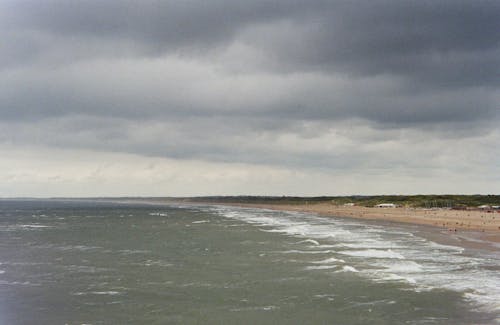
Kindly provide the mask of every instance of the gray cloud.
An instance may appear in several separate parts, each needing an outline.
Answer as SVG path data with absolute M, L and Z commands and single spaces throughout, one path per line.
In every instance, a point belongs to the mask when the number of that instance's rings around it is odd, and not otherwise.
M 498 85 L 498 74 L 490 67 L 499 65 L 500 35 L 500 4 L 495 1 L 421 1 L 417 2 L 381 1 L 359 2 L 329 1 L 188 1 L 119 1 L 92 1 L 78 2 L 56 1 L 11 1 L 4 4 L 3 27 L 11 32 L 26 33 L 32 31 L 53 37 L 51 44 L 37 44 L 33 40 L 34 36 L 28 33 L 28 40 L 19 42 L 20 52 L 43 53 L 46 46 L 76 45 L 74 41 L 92 43 L 97 41 L 127 44 L 123 54 L 160 55 L 179 51 L 189 56 L 202 56 L 209 50 L 227 46 L 235 41 L 240 40 L 267 53 L 269 63 L 291 72 L 299 70 L 332 70 L 359 76 L 383 74 L 401 75 L 418 82 L 428 82 L 441 87 Z
M 398 79 L 387 77 L 348 79 L 336 75 L 296 74 L 275 75 L 266 73 L 235 75 L 217 70 L 211 63 L 185 62 L 176 58 L 172 59 L 136 61 L 132 60 L 102 61 L 73 65 L 56 69 L 31 69 L 7 72 L 3 77 L 4 85 L 0 90 L 2 119 L 26 120 L 77 114 L 135 119 L 169 119 L 190 116 L 229 116 L 242 118 L 256 116 L 262 119 L 331 120 L 346 119 L 356 117 L 390 126 L 413 127 L 424 124 L 464 121 L 492 120 L 498 111 L 498 97 L 494 89 L 475 87 L 456 89 L 435 89 L 411 92 L 401 86 Z
M 28 42 L 36 50 L 32 52 L 33 56 L 43 54 L 47 46 L 63 47 L 67 44 L 79 47 L 74 40 L 100 46 L 99 41 L 125 44 L 123 55 L 136 55 L 157 56 L 167 53 L 180 51 L 185 55 L 200 55 L 207 50 L 230 43 L 245 26 L 304 13 L 309 10 L 307 4 L 299 1 L 288 1 L 286 4 L 259 0 L 250 2 L 230 1 L 152 1 L 93 1 L 77 2 L 55 1 L 9 1 L 3 4 L 2 27 L 17 34 L 17 41 L 24 39 L 19 45 L 20 49 L 25 49 Z M 115 56 L 121 54 L 108 49 L 85 52 L 90 56 L 111 54 Z M 33 44 L 33 38 L 49 37 L 50 44 Z M 71 53 L 78 57 L 79 53 Z
M 384 170 L 395 168 L 414 174 L 442 168 L 455 154 L 446 148 L 459 150 L 463 143 L 472 152 L 476 146 L 493 146 L 498 139 L 500 70 L 500 4 L 496 1 L 362 1 L 190 1 L 4 1 L 0 3 L 0 35 L 7 45 L 0 48 L 0 144 L 132 153 L 148 157 L 163 157 L 229 163 L 267 164 L 279 167 L 337 171 Z M 465 158 L 457 170 L 470 170 L 477 160 Z M 490 166 L 494 156 L 488 154 L 483 165 Z
M 469 86 L 498 85 L 499 80 L 497 74 L 488 67 L 499 66 L 500 34 L 500 4 L 496 2 L 447 1 L 438 3 L 431 1 L 407 2 L 351 2 L 336 10 L 327 11 L 298 28 L 298 32 L 304 34 L 299 38 L 290 37 L 282 42 L 278 42 L 279 47 L 272 49 L 281 53 L 289 53 L 291 67 L 304 64 L 308 67 L 331 68 L 355 75 L 391 74 L 404 76 L 418 82 L 429 82 L 437 86 Z M 268 45 L 272 48 L 273 39 Z

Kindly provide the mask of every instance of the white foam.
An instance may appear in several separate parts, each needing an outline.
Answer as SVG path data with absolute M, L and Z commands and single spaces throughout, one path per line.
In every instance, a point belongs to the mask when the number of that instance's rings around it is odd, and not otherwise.
M 279 253 L 288 254 L 329 254 L 333 252 L 334 251 L 328 250 L 311 250 L 307 251 L 297 250 L 288 250 L 286 251 L 282 251 Z
M 406 258 L 402 255 L 398 253 L 391 250 L 368 249 L 366 250 L 351 250 L 339 251 L 338 253 L 345 255 L 357 257 L 376 258 L 402 259 Z
M 386 242 L 374 240 L 368 240 L 361 243 L 345 243 L 339 244 L 339 246 L 348 248 L 361 249 L 375 248 L 378 249 L 387 249 L 402 248 L 403 246 L 389 242 Z
M 317 241 L 312 239 L 305 239 L 307 240 L 303 240 L 296 243 L 296 244 L 305 243 L 310 243 L 314 245 L 318 246 L 321 244 Z
M 109 295 L 113 296 L 117 295 L 121 295 L 124 293 L 117 291 L 90 291 L 88 292 L 73 292 L 72 295 L 76 296 L 95 295 Z
M 21 282 L 19 281 L 15 281 L 11 282 L 3 280 L 0 280 L 0 285 L 4 285 L 21 286 L 40 286 L 40 284 L 33 283 L 28 281 Z
M 98 295 L 119 295 L 123 294 L 123 293 L 116 291 L 95 291 L 91 292 L 91 294 Z
M 97 250 L 102 248 L 103 247 L 94 246 L 76 245 L 69 245 L 65 246 L 59 246 L 54 248 L 60 250 L 64 251 L 73 250 L 80 251 Z
M 148 260 L 140 264 L 141 265 L 148 266 L 152 266 L 167 267 L 173 266 L 173 264 L 162 260 Z
M 29 230 L 38 230 L 50 228 L 54 228 L 51 226 L 44 225 L 38 224 L 15 224 L 17 225 L 0 226 L 0 231 L 4 231 L 11 232 L 9 231 Z
M 320 264 L 324 264 L 339 263 L 345 263 L 345 261 L 341 259 L 334 258 L 332 257 L 333 258 L 329 258 L 322 260 L 317 261 L 313 261 L 310 263 Z
M 279 308 L 280 307 L 271 305 L 269 306 L 257 306 L 251 307 L 237 308 L 233 308 L 229 310 L 232 312 L 251 311 L 257 310 L 266 311 L 271 311 L 279 309 Z
M 192 224 L 197 224 L 208 223 L 211 221 L 209 220 L 200 220 L 198 221 L 193 221 Z
M 338 245 L 329 245 L 327 244 L 323 245 L 325 244 L 321 244 L 313 247 L 318 249 L 327 248 L 337 248 L 340 246 Z
M 334 294 L 317 294 L 319 295 L 314 295 L 315 298 L 319 298 L 321 299 L 325 298 L 329 301 L 333 301 L 335 296 Z
M 382 281 L 400 281 L 410 284 L 412 290 L 448 289 L 462 293 L 469 299 L 490 310 L 500 310 L 500 272 L 496 271 L 500 266 L 500 254 L 475 252 L 474 256 L 468 255 L 462 247 L 434 243 L 407 230 L 405 226 L 383 227 L 361 221 L 321 217 L 305 213 L 295 213 L 291 214 L 267 210 L 227 207 L 219 207 L 216 211 L 226 217 L 257 225 L 264 231 L 279 233 L 301 239 L 298 243 L 312 243 L 311 250 L 285 250 L 279 253 L 290 254 L 342 254 L 348 264 L 335 272 L 353 272 L 378 282 Z M 337 257 L 330 257 L 326 259 L 310 263 L 335 267 Z M 316 245 L 313 241 L 321 240 L 321 245 Z M 359 265 L 363 265 L 360 271 L 355 268 Z M 334 251 L 335 248 L 341 248 L 339 252 Z
M 319 270 L 330 269 L 337 268 L 337 266 L 335 265 L 320 265 L 318 266 L 310 266 L 306 267 L 306 270 Z
M 434 242 L 429 241 L 425 243 L 429 246 L 429 247 L 442 250 L 450 250 L 455 251 L 461 253 L 465 250 L 463 249 L 465 248 L 456 246 L 439 244 Z
M 136 254 L 147 254 L 152 252 L 149 250 L 133 250 L 125 249 L 123 250 L 118 250 L 117 252 L 121 254 L 127 254 L 125 255 Z
M 416 280 L 414 278 L 407 276 L 403 276 L 391 273 L 384 273 L 380 276 L 375 278 L 375 281 L 380 282 L 396 281 L 401 282 L 405 282 L 414 285 L 416 284 Z
M 351 272 L 358 273 L 359 271 L 355 268 L 351 266 L 347 265 L 343 267 L 342 270 L 344 272 Z
M 159 212 L 153 212 L 148 214 L 151 216 L 158 216 L 167 217 L 168 215 L 167 213 Z
M 385 269 L 389 272 L 411 273 L 419 273 L 424 271 L 423 266 L 413 261 L 398 261 L 388 264 L 384 264 Z
M 20 227 L 25 228 L 50 228 L 50 226 L 43 225 L 37 224 L 29 224 L 25 225 L 20 225 Z

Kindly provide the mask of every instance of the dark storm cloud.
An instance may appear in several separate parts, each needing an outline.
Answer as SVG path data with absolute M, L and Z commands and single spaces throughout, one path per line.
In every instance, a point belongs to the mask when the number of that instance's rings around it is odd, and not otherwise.
M 357 2 L 350 2 L 329 11 L 321 13 L 304 23 L 304 33 L 301 38 L 290 37 L 282 42 L 276 40 L 279 47 L 272 48 L 273 39 L 267 44 L 272 50 L 284 55 L 288 53 L 288 63 L 293 68 L 302 65 L 306 68 L 333 69 L 356 75 L 396 74 L 421 82 L 429 82 L 437 86 L 469 86 L 498 85 L 500 79 L 496 71 L 490 68 L 500 66 L 500 3 L 480 1 L 390 1 L 366 1 L 361 4 Z
M 56 38 L 56 42 L 70 42 L 75 39 L 81 42 L 91 42 L 99 39 L 108 42 L 129 42 L 133 44 L 125 55 L 138 52 L 142 55 L 156 55 L 183 50 L 186 55 L 195 55 L 202 51 L 226 44 L 232 41 L 240 30 L 248 25 L 301 15 L 309 11 L 307 3 L 299 1 L 288 1 L 284 3 L 258 0 L 245 2 L 239 1 L 217 1 L 40 1 L 11 1 L 3 4 L 2 26 L 13 32 L 30 31 L 47 34 Z M 26 48 L 22 41 L 20 47 Z
M 495 69 L 500 63 L 500 3 L 496 1 L 365 1 L 361 2 L 331 1 L 218 1 L 13 1 L 4 3 L 3 27 L 13 31 L 37 31 L 57 37 L 59 42 L 69 42 L 75 38 L 82 42 L 100 39 L 106 42 L 129 41 L 143 54 L 158 55 L 182 50 L 186 55 L 202 55 L 204 51 L 227 45 L 245 35 L 245 30 L 256 28 L 254 33 L 240 39 L 269 54 L 269 63 L 287 71 L 306 70 L 332 70 L 360 76 L 382 74 L 400 75 L 421 82 L 430 82 L 438 86 L 471 86 L 498 85 L 500 79 Z M 22 52 L 37 47 L 20 41 Z M 290 24 L 279 25 L 282 21 Z

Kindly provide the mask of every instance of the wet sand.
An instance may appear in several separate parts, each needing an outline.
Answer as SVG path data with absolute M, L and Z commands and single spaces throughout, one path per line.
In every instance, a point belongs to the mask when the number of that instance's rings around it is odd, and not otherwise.
M 438 227 L 441 232 L 451 235 L 455 238 L 468 242 L 468 246 L 474 246 L 476 240 L 479 242 L 486 241 L 496 243 L 500 243 L 500 213 L 496 212 L 489 213 L 485 211 L 431 209 L 401 208 L 372 208 L 356 206 L 337 206 L 329 203 L 307 204 L 235 204 L 221 203 L 221 205 L 229 205 L 270 209 L 288 211 L 295 211 L 315 213 L 325 216 L 347 217 L 361 219 L 406 223 Z

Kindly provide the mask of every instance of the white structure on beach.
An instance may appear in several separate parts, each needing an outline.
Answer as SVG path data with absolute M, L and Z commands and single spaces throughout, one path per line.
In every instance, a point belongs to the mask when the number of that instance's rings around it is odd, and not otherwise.
M 376 205 L 376 207 L 381 208 L 396 208 L 397 206 L 395 204 L 391 203 L 383 203 Z

